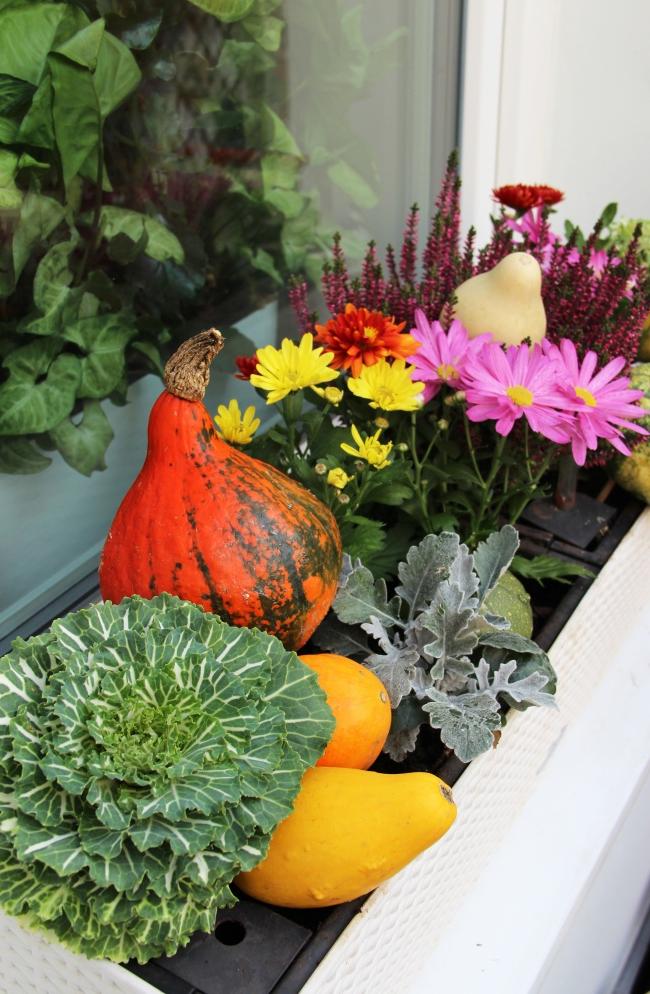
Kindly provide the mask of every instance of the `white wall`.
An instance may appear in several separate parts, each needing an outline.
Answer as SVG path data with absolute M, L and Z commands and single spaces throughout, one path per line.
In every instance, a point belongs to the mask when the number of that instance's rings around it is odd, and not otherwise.
M 607 202 L 616 199 L 623 215 L 650 218 L 650 42 L 650 4 L 645 0 L 492 0 L 469 0 L 466 25 L 465 102 L 462 142 L 466 188 L 464 214 L 467 224 L 479 222 L 485 234 L 491 187 L 513 182 L 548 183 L 565 191 L 566 198 L 558 214 L 589 228 Z

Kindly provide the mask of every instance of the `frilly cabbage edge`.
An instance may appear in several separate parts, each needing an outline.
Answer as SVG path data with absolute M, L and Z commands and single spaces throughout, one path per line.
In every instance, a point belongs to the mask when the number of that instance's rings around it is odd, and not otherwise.
M 138 597 L 92 606 L 55 621 L 49 631 L 26 641 L 19 639 L 0 661 L 0 907 L 29 926 L 47 930 L 76 953 L 122 961 L 172 954 L 197 930 L 212 930 L 217 910 L 236 902 L 228 886 L 235 875 L 256 865 L 265 856 L 273 829 L 290 813 L 304 773 L 319 758 L 333 732 L 334 720 L 314 673 L 274 638 L 260 631 L 231 627 L 196 606 L 165 594 L 146 601 Z

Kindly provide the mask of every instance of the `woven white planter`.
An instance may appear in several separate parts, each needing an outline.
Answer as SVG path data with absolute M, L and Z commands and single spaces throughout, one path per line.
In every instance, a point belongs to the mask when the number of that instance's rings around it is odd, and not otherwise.
M 564 987 L 544 984 L 542 974 L 552 975 L 549 957 L 585 891 L 585 881 L 594 877 L 615 832 L 624 830 L 623 817 L 644 777 L 650 745 L 646 700 L 650 687 L 650 609 L 649 605 L 650 513 L 648 509 L 630 531 L 574 613 L 549 653 L 559 676 L 558 708 L 513 713 L 498 748 L 473 762 L 454 790 L 460 814 L 450 834 L 375 892 L 303 988 L 303 994 L 421 994 L 438 989 L 506 994 L 597 991 L 597 986 Z M 0 918 L 0 994 L 154 994 L 154 988 L 114 964 L 87 961 L 22 929 L 13 919 Z M 617 761 L 611 734 L 620 739 L 621 759 Z M 617 918 L 625 922 L 625 899 L 616 909 Z M 531 922 L 541 914 L 539 931 Z M 614 755 L 616 778 L 609 769 Z M 600 713 L 611 715 L 605 726 Z

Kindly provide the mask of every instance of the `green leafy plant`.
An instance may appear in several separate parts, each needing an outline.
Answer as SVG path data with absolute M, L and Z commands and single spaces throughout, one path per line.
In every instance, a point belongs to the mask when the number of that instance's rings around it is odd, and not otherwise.
M 556 556 L 543 554 L 528 558 L 517 555 L 513 558 L 510 569 L 519 576 L 541 583 L 553 581 L 560 583 L 568 584 L 575 578 L 594 576 L 594 572 L 579 564 L 561 559 Z
M 274 638 L 258 631 L 231 627 L 194 605 L 163 594 L 149 601 L 136 597 L 83 609 L 53 623 L 50 631 L 26 641 L 18 639 L 0 664 L 0 906 L 33 926 L 53 932 L 68 947 L 89 956 L 124 961 L 174 953 L 197 930 L 212 930 L 217 909 L 235 903 L 228 885 L 239 871 L 251 868 L 264 857 L 273 828 L 290 813 L 304 771 L 320 757 L 335 723 L 314 674 Z
M 518 546 L 517 531 L 509 524 L 480 544 L 472 555 L 454 532 L 428 536 L 411 548 L 398 569 L 400 581 L 391 597 L 383 580 L 376 580 L 365 566 L 348 558 L 333 609 L 336 620 L 326 620 L 313 638 L 321 647 L 358 658 L 384 682 L 394 711 L 391 731 L 384 750 L 399 762 L 414 748 L 423 722 L 439 730 L 441 739 L 462 761 L 469 761 L 493 745 L 495 733 L 504 725 L 507 706 L 522 710 L 532 705 L 552 705 L 556 676 L 545 653 L 533 641 L 509 630 L 509 622 L 485 610 L 485 599 L 510 564 Z
M 128 378 L 151 369 L 160 373 L 168 347 L 218 315 L 222 329 L 274 297 L 292 270 L 316 272 L 332 232 L 322 226 L 314 179 L 340 186 L 354 204 L 371 196 L 375 175 L 350 181 L 354 169 L 342 156 L 350 134 L 328 130 L 301 148 L 288 126 L 286 73 L 282 71 L 286 22 L 278 13 L 280 0 L 207 0 L 199 3 L 150 0 L 87 0 L 81 4 L 17 0 L 0 6 L 0 356 L 0 472 L 35 473 L 50 465 L 48 452 L 56 448 L 70 465 L 86 475 L 105 467 L 105 451 L 113 435 L 102 401 L 125 402 Z M 325 18 L 332 48 L 342 50 L 332 32 L 348 38 L 358 69 L 348 100 L 362 98 L 374 74 L 372 52 L 360 34 L 360 7 L 342 22 Z M 316 172 L 304 192 L 302 178 L 307 161 Z M 253 344 L 239 335 L 239 352 Z M 337 127 L 343 119 L 337 98 Z

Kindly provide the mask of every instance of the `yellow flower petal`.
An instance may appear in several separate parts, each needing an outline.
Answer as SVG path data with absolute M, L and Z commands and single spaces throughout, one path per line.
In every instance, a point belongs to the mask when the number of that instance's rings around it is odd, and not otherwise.
M 215 419 L 219 436 L 229 443 L 239 445 L 245 445 L 251 442 L 254 435 L 261 422 L 259 418 L 255 418 L 255 409 L 252 405 L 247 408 L 243 416 L 236 399 L 232 399 L 227 406 L 219 405 Z
M 412 367 L 401 360 L 390 363 L 383 359 L 372 365 L 363 367 L 358 377 L 348 380 L 348 387 L 353 394 L 367 400 L 371 407 L 387 411 L 395 410 L 412 411 L 421 406 L 421 396 L 425 383 L 411 380 Z

